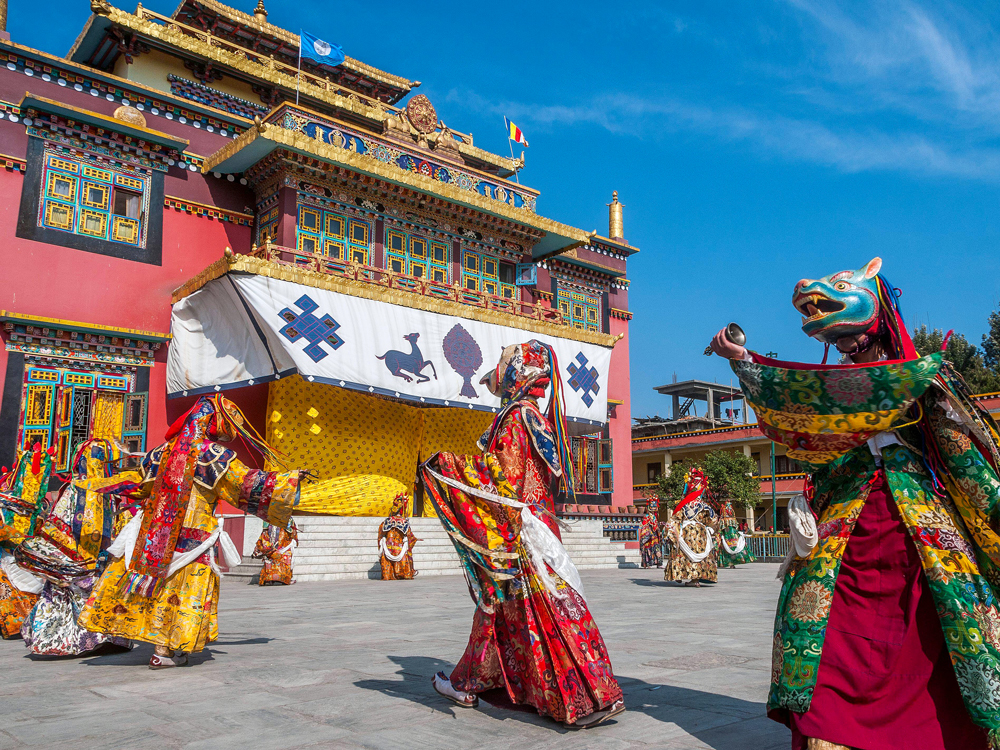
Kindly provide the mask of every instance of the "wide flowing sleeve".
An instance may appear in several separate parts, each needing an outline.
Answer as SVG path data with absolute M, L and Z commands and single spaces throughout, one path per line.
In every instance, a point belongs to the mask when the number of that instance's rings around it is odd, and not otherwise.
M 519 500 L 531 506 L 532 512 L 546 523 L 561 540 L 561 536 L 557 525 L 546 514 L 539 512 L 537 508 L 543 508 L 554 513 L 554 499 L 551 492 L 552 480 L 551 472 L 545 462 L 538 454 L 523 418 L 524 411 L 515 408 L 507 417 L 501 427 L 494 445 L 494 453 L 505 476 L 515 490 Z M 512 521 L 517 522 L 516 513 L 509 514 L 516 517 Z
M 1000 480 L 992 467 L 982 454 L 977 446 L 960 428 L 957 424 L 943 414 L 940 408 L 930 408 L 930 421 L 939 449 L 948 471 L 958 488 L 972 506 L 988 516 L 997 511 L 997 504 L 1000 499 Z
M 301 478 L 302 472 L 297 470 L 288 472 L 271 472 L 249 468 L 234 457 L 229 463 L 225 473 L 215 487 L 218 498 L 282 528 L 286 526 L 294 508 L 298 503 Z

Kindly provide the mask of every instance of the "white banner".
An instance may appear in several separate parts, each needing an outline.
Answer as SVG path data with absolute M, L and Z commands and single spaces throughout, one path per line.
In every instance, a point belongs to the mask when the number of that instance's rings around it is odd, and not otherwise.
M 297 373 L 308 380 L 430 404 L 495 411 L 500 402 L 478 381 L 496 365 L 503 347 L 535 338 L 553 347 L 559 361 L 569 419 L 603 425 L 607 420 L 607 388 L 611 348 L 357 297 L 257 275 L 232 273 L 210 282 L 173 306 L 166 384 L 170 396 L 191 395 L 266 382 Z

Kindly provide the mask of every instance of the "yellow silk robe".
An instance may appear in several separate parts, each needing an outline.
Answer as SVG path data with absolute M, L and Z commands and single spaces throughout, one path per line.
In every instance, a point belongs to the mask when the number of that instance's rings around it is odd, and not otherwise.
M 198 652 L 218 637 L 217 611 L 219 591 L 219 577 L 203 556 L 172 574 L 155 595 L 148 597 L 135 593 L 122 594 L 122 582 L 128 572 L 128 561 L 121 557 L 111 563 L 95 586 L 78 619 L 80 625 L 89 630 L 146 642 L 186 653 Z M 197 480 L 193 482 L 183 523 L 183 529 L 194 529 L 211 534 L 217 530 L 219 522 L 214 515 L 216 504 L 222 499 L 236 507 L 247 508 L 253 483 L 246 481 L 250 474 L 266 474 L 249 468 L 233 457 L 220 471 L 213 488 L 206 486 Z M 275 479 L 266 518 L 270 523 L 285 526 L 297 501 L 300 471 L 282 473 L 267 473 Z M 149 494 L 154 479 L 148 474 L 143 481 L 143 492 Z

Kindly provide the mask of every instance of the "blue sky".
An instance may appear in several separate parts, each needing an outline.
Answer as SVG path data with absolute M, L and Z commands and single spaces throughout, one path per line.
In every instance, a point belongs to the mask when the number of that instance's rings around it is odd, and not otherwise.
M 531 144 L 522 181 L 541 190 L 539 213 L 582 228 L 607 232 L 607 203 L 615 188 L 626 205 L 626 237 L 643 251 L 630 262 L 633 416 L 666 411 L 666 400 L 651 388 L 677 377 L 731 381 L 726 363 L 700 355 L 711 334 L 731 319 L 742 323 L 754 348 L 805 361 L 819 361 L 823 348 L 803 335 L 789 299 L 796 280 L 860 266 L 879 254 L 886 274 L 901 290 L 905 321 L 958 330 L 977 343 L 1000 296 L 1000 36 L 994 23 L 999 3 L 829 2 L 806 0 L 704 0 L 654 3 L 556 2 L 510 4 L 457 2 L 360 4 L 269 1 L 270 21 L 291 30 L 305 28 L 371 65 L 417 80 L 449 127 L 474 134 L 477 145 L 505 154 L 504 114 L 519 124 Z M 64 55 L 90 13 L 86 0 L 52 0 L 47 13 L 59 26 L 38 24 L 25 3 L 11 3 L 9 26 L 14 41 Z M 144 5 L 169 14 L 175 5 L 157 0 Z M 257 0 L 242 0 L 241 9 L 250 11 Z

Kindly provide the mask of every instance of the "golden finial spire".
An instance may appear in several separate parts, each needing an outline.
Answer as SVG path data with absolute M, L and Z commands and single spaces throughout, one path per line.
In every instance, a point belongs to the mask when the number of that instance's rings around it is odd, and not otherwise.
M 609 238 L 617 240 L 624 240 L 623 219 L 623 204 L 618 201 L 618 191 L 613 191 L 613 199 L 612 203 L 608 204 L 609 208 Z
M 266 22 L 268 14 L 264 4 L 263 0 L 259 0 L 254 11 L 254 17 L 262 22 Z

